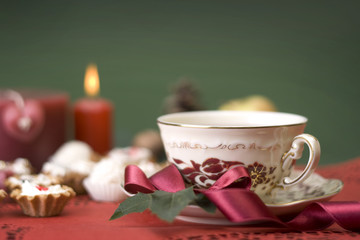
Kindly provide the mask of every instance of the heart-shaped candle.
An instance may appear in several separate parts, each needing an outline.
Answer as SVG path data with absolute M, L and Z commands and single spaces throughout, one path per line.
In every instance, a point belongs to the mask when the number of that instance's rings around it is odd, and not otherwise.
M 20 106 L 14 102 L 6 106 L 3 112 L 2 119 L 4 128 L 8 135 L 18 140 L 23 141 L 29 141 L 33 140 L 38 136 L 42 129 L 44 125 L 44 120 L 45 116 L 44 111 L 39 103 L 35 100 L 25 100 L 23 106 Z
M 46 162 L 53 153 L 66 141 L 68 131 L 67 126 L 69 110 L 68 107 L 69 97 L 67 93 L 46 89 L 18 89 L 14 90 L 8 89 L 0 89 L 0 159 L 6 161 L 12 161 L 19 157 L 28 159 L 36 171 L 40 171 L 44 162 Z

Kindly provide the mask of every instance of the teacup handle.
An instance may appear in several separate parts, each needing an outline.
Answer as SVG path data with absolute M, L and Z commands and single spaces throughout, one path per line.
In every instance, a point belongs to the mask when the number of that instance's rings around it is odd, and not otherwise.
M 303 149 L 304 142 L 309 148 L 309 158 L 306 166 L 302 173 L 294 179 L 292 179 L 289 177 L 284 177 L 278 185 L 286 188 L 297 184 L 302 182 L 310 176 L 314 171 L 317 166 L 320 159 L 320 151 L 321 153 L 319 141 L 313 136 L 309 134 L 300 134 L 293 139 L 292 145 L 290 150 L 283 155 L 282 160 L 282 169 L 285 170 L 290 169 L 293 159 L 297 159 L 301 158 Z

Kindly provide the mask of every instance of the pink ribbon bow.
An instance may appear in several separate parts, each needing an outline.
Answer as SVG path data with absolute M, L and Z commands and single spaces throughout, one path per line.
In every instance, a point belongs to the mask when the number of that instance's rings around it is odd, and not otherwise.
M 299 230 L 320 230 L 328 227 L 336 222 L 340 226 L 347 230 L 356 231 L 360 231 L 360 202 L 337 202 L 313 203 L 306 208 L 290 221 L 283 221 L 270 212 L 268 208 L 256 194 L 250 191 L 251 183 L 251 179 L 245 167 L 238 166 L 231 169 L 224 174 L 208 189 L 194 189 L 195 192 L 204 194 L 224 215 L 228 220 L 238 223 L 263 222 L 272 223 L 278 226 Z M 134 194 L 139 192 L 146 193 L 150 193 L 159 190 L 170 192 L 176 192 L 185 189 L 185 183 L 180 173 L 175 165 L 171 165 L 158 172 L 148 179 L 139 167 L 130 164 L 125 170 L 125 182 L 124 187 L 126 191 Z

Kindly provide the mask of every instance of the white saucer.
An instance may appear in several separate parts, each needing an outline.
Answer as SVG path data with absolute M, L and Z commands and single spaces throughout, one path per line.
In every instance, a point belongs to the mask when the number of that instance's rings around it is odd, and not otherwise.
M 266 205 L 276 216 L 282 216 L 297 213 L 304 209 L 305 207 L 314 202 L 324 202 L 329 200 L 338 193 L 340 192 L 343 187 L 343 183 L 337 179 L 326 179 L 315 173 L 302 183 L 289 188 L 285 190 L 283 189 L 274 189 L 272 195 L 265 198 L 263 200 Z M 213 214 L 205 211 L 201 208 L 195 205 L 189 205 L 175 218 L 178 220 L 203 224 L 226 225 L 239 225 L 238 223 L 234 223 L 227 220 L 223 214 L 218 210 Z M 290 177 L 293 178 L 300 174 L 300 171 L 293 171 Z M 248 222 L 247 224 L 252 224 Z

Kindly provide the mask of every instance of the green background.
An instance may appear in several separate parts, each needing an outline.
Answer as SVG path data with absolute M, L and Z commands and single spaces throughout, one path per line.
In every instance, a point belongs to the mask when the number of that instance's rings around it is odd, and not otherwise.
M 359 80 L 360 26 L 359 1 L 201 1 L 197 0 L 165 1 L 21 1 L 9 0 L 0 2 L 0 88 L 30 87 L 59 89 L 68 92 L 73 102 L 84 95 L 82 87 L 85 68 L 90 61 L 98 65 L 101 84 L 101 95 L 114 103 L 116 108 L 115 127 L 116 146 L 126 146 L 137 132 L 149 128 L 156 128 L 156 118 L 163 113 L 163 103 L 171 87 L 179 78 L 188 77 L 200 92 L 203 105 L 208 109 L 215 109 L 229 99 L 243 97 L 253 94 L 261 94 L 273 100 L 279 111 L 299 113 L 308 117 L 309 121 L 306 131 L 318 137 L 322 146 L 322 164 L 344 161 L 359 156 Z

